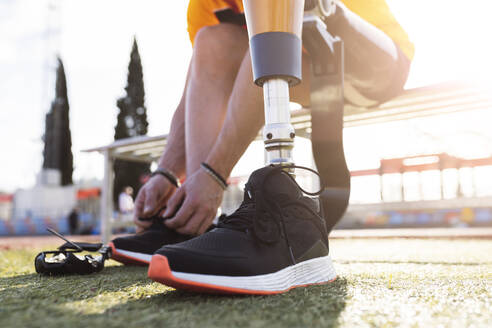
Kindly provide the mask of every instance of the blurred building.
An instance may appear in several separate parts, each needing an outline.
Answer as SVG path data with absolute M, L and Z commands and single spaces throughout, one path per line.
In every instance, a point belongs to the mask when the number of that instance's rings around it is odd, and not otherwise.
M 13 199 L 13 195 L 11 194 L 0 193 L 0 220 L 7 220 L 11 219 L 12 215 L 13 205 L 12 207 Z
M 492 157 L 465 159 L 443 153 L 381 160 L 379 169 L 352 171 L 352 192 L 350 205 L 344 220 L 340 222 L 339 227 L 364 227 L 461 226 L 475 226 L 492 225 Z
M 14 193 L 14 201 L 13 220 L 29 217 L 58 218 L 67 215 L 76 206 L 76 187 L 72 185 L 64 186 L 60 186 L 61 176 L 59 170 L 49 169 L 43 169 L 38 175 L 36 184 L 32 189 L 19 190 Z
M 79 233 L 97 233 L 99 228 L 100 194 L 100 187 L 71 185 L 65 186 L 60 186 L 60 174 L 57 170 L 45 169 L 39 173 L 35 186 L 29 189 L 19 190 L 12 194 L 0 194 L 0 235 L 20 235 L 47 234 L 46 228 L 52 228 L 64 234 L 69 233 L 67 217 L 74 208 L 78 207 L 79 219 Z

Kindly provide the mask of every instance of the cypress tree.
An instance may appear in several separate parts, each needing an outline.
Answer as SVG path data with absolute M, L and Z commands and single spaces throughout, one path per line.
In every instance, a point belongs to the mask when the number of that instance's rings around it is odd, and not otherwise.
M 66 78 L 62 59 L 57 57 L 58 65 L 56 75 L 56 83 L 55 98 L 52 103 L 50 110 L 46 115 L 45 124 L 44 147 L 43 155 L 44 159 L 43 164 L 43 168 L 48 169 L 58 169 L 61 174 L 61 185 L 68 185 L 72 184 L 73 162 L 73 157 L 71 149 L 71 135 L 69 123 L 69 105 L 67 91 Z
M 142 135 L 146 135 L 148 126 L 146 108 L 144 102 L 145 95 L 144 88 L 142 66 L 136 39 L 134 38 L 128 69 L 127 86 L 125 87 L 126 95 L 117 100 L 117 105 L 119 112 L 117 119 L 117 124 L 115 127 L 115 140 L 117 140 Z M 136 192 L 140 188 L 142 177 L 149 173 L 150 164 L 119 160 L 115 160 L 114 165 L 115 176 L 114 185 L 114 199 L 116 203 L 119 193 L 127 186 L 131 186 Z

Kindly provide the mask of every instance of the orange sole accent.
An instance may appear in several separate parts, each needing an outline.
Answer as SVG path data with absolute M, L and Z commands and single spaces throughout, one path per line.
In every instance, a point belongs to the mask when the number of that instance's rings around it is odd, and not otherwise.
M 110 246 L 112 251 L 111 255 L 111 259 L 112 259 L 121 263 L 125 265 L 130 265 L 145 266 L 149 265 L 149 263 L 133 257 L 125 255 L 119 252 L 118 252 L 113 243 L 114 242 L 110 242 L 109 245 Z
M 181 279 L 174 276 L 169 265 L 167 258 L 162 255 L 157 254 L 152 256 L 152 258 L 148 272 L 148 277 L 155 281 L 174 288 L 189 291 L 202 293 L 223 294 L 227 294 L 231 295 L 236 294 L 259 295 L 271 295 L 285 293 L 292 289 L 299 287 L 304 287 L 316 285 L 322 285 L 333 282 L 336 278 L 326 282 L 293 286 L 285 290 L 277 291 L 252 290 L 230 287 L 209 284 L 187 280 Z

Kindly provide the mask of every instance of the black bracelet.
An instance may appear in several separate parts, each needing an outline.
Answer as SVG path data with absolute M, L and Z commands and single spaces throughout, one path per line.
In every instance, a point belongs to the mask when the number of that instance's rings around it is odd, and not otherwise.
M 168 179 L 176 188 L 179 188 L 180 185 L 179 180 L 174 173 L 168 170 L 158 167 L 155 171 L 151 173 L 151 177 L 152 177 L 156 175 L 161 175 Z
M 201 166 L 202 168 L 221 186 L 224 190 L 227 189 L 228 185 L 225 179 L 219 174 L 211 167 L 207 164 L 203 162 L 202 161 Z

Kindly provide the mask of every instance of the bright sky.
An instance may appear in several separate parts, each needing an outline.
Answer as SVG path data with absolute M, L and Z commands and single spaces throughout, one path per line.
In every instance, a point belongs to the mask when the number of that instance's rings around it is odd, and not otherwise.
M 179 100 L 191 51 L 186 29 L 186 13 L 187 1 L 89 0 L 1 0 L 0 5 L 0 146 L 2 153 L 0 164 L 0 190 L 10 191 L 31 186 L 42 165 L 44 118 L 53 97 L 54 52 L 59 52 L 64 61 L 68 82 L 71 128 L 75 166 L 74 179 L 100 178 L 102 174 L 102 157 L 97 154 L 83 154 L 80 150 L 109 143 L 113 140 L 117 112 L 116 99 L 123 95 L 132 37 L 137 36 L 143 65 L 150 135 L 167 133 L 172 113 Z M 388 0 L 391 8 L 414 42 L 417 50 L 407 88 L 448 80 L 471 79 L 490 80 L 492 52 L 490 42 L 492 4 L 488 1 L 478 0 L 461 1 L 453 0 L 414 1 Z M 382 150 L 371 152 L 363 146 L 357 156 L 348 157 L 351 168 L 376 166 L 379 157 L 384 156 Z M 374 127 L 347 130 L 347 146 L 352 148 L 359 144 L 360 136 L 374 133 Z M 261 145 L 249 151 L 246 156 L 261 165 L 263 156 Z M 484 113 L 489 119 L 476 119 L 467 123 L 472 127 L 490 120 L 490 114 Z M 242 175 L 251 170 L 251 166 L 243 166 L 235 172 Z M 412 144 L 409 138 L 402 138 L 401 145 Z M 403 126 L 411 130 L 417 121 Z M 396 133 L 403 127 L 396 125 L 392 128 Z M 466 117 L 456 117 L 457 121 L 466 122 Z M 432 121 L 425 121 L 428 127 L 432 129 Z M 58 14 L 52 9 L 56 4 L 59 8 Z M 485 145 L 477 151 L 483 151 Z

